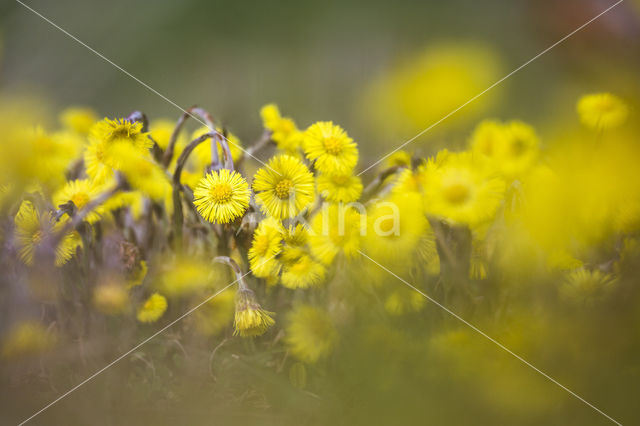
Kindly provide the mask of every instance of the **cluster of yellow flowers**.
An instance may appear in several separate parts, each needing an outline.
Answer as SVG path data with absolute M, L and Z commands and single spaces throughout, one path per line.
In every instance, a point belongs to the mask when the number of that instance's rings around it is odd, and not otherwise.
M 82 272 L 91 294 L 91 301 L 98 311 L 111 316 L 132 312 L 141 324 L 159 321 L 173 302 L 190 295 L 217 290 L 224 284 L 211 275 L 225 276 L 212 266 L 211 258 L 231 265 L 236 273 L 235 309 L 228 290 L 205 306 L 200 316 L 205 333 L 218 333 L 233 321 L 237 336 L 260 336 L 275 324 L 274 314 L 262 308 L 257 295 L 270 295 L 281 285 L 286 291 L 317 288 L 327 282 L 328 293 L 345 292 L 329 285 L 337 277 L 348 277 L 357 288 L 376 289 L 388 314 L 399 315 L 422 310 L 426 298 L 411 289 L 383 286 L 384 270 L 375 266 L 376 262 L 401 277 L 415 277 L 417 267 L 428 276 L 440 276 L 446 285 L 453 279 L 480 280 L 491 274 L 493 266 L 510 264 L 510 254 L 532 247 L 532 240 L 544 253 L 545 264 L 568 271 L 561 292 L 568 297 L 590 299 L 615 283 L 615 277 L 581 261 L 575 234 L 590 235 L 579 222 L 571 226 L 548 220 L 539 208 L 566 195 L 561 186 L 553 186 L 567 162 L 553 162 L 558 154 L 571 154 L 571 150 L 543 151 L 535 128 L 521 121 L 484 120 L 475 127 L 463 152 L 443 150 L 424 160 L 404 151 L 394 152 L 365 189 L 356 169 L 359 157 L 357 144 L 340 125 L 321 120 L 302 130 L 271 103 L 260 110 L 265 132 L 263 140 L 245 150 L 236 136 L 216 124 L 206 111 L 193 107 L 175 124 L 165 119 L 150 122 L 138 111 L 125 118 L 99 120 L 90 109 L 68 109 L 60 116 L 64 129 L 51 134 L 42 129 L 7 128 L 15 143 L 0 145 L 0 206 L 15 219 L 0 235 L 26 267 L 46 269 L 47 255 L 56 266 Z M 331 354 L 338 341 L 337 325 L 346 315 L 332 304 L 297 303 L 286 318 L 285 341 L 293 355 L 304 363 L 315 363 Z M 621 175 L 621 185 L 598 206 L 581 202 L 573 206 L 579 221 L 584 209 L 595 211 L 601 227 L 630 236 L 640 223 L 640 188 Z M 582 97 L 577 107 L 581 122 L 598 136 L 623 124 L 630 111 L 616 95 L 598 94 Z M 276 151 L 250 178 L 243 170 L 248 160 L 271 143 Z M 182 131 L 185 121 L 193 115 L 208 124 L 194 131 L 189 142 Z M 241 271 L 248 269 L 262 285 L 251 289 Z M 117 236 L 117 245 L 111 247 L 106 236 Z M 607 153 L 600 142 L 593 148 Z M 104 257 L 117 259 L 114 267 Z

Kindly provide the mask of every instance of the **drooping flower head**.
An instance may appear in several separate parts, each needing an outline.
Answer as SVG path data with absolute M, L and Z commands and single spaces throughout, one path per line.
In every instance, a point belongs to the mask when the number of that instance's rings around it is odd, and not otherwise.
M 601 130 L 616 127 L 624 123 L 628 115 L 628 106 L 618 97 L 609 93 L 599 93 L 586 95 L 580 98 L 577 104 L 577 111 L 581 122 L 586 126 L 592 129 Z
M 248 185 L 245 179 L 237 172 L 226 169 L 211 172 L 201 179 L 194 191 L 194 204 L 201 215 L 208 221 L 214 223 L 229 223 L 243 215 L 249 205 L 250 193 Z
M 241 288 L 237 291 L 236 298 L 236 307 L 234 323 L 234 335 L 239 335 L 243 337 L 248 337 L 263 335 L 269 328 L 275 324 L 275 320 L 271 316 L 273 313 L 265 311 L 256 300 L 253 291 L 247 288 Z
M 256 199 L 263 212 L 277 219 L 293 217 L 309 206 L 314 199 L 315 192 L 313 175 L 299 159 L 286 155 L 278 155 L 270 160 L 266 166 L 258 170 L 254 177 L 253 188 L 256 193 Z
M 356 143 L 347 134 L 341 127 L 330 122 L 317 122 L 309 127 L 305 132 L 304 137 L 304 149 L 306 157 L 315 164 L 316 169 L 323 173 L 330 174 L 347 174 L 352 172 L 356 165 L 358 160 L 358 152 Z

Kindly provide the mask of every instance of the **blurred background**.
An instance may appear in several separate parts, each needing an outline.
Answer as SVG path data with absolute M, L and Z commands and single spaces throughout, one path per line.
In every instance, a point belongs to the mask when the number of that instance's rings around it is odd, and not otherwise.
M 197 104 L 208 109 L 247 144 L 260 134 L 259 106 L 274 101 L 303 128 L 316 120 L 333 120 L 347 129 L 363 150 L 362 164 L 375 160 L 384 152 L 419 132 L 614 3 L 606 0 L 482 1 L 453 0 L 446 2 L 410 1 L 335 1 L 315 2 L 293 1 L 255 2 L 171 0 L 57 1 L 32 0 L 27 4 L 182 107 Z M 638 0 L 628 0 L 428 133 L 413 145 L 413 150 L 446 137 L 450 145 L 466 137 L 479 115 L 503 118 L 524 118 L 535 123 L 562 111 L 572 111 L 579 93 L 606 90 L 622 94 L 637 90 L 640 32 Z M 55 108 L 72 104 L 92 106 L 105 116 L 122 116 L 137 108 L 153 117 L 177 117 L 181 112 L 16 2 L 8 1 L 1 7 L 0 28 L 4 45 L 0 81 L 3 94 L 28 92 L 46 98 Z M 428 105 L 415 114 L 415 104 Z
M 332 120 L 344 127 L 359 144 L 361 170 L 441 118 L 613 4 L 612 0 L 412 1 L 286 1 L 252 2 L 191 0 L 29 1 L 25 3 L 182 107 L 201 105 L 249 146 L 262 132 L 259 107 L 273 101 L 303 129 L 317 120 Z M 323 364 L 300 367 L 274 348 L 279 335 L 255 343 L 218 335 L 202 338 L 188 322 L 146 346 L 32 422 L 36 424 L 403 424 L 608 424 L 608 420 L 430 304 L 420 315 L 389 319 L 367 309 L 374 304 L 367 298 L 358 307 L 358 320 L 345 329 L 334 358 Z M 639 419 L 635 403 L 640 386 L 640 329 L 638 277 L 640 250 L 634 245 L 617 298 L 591 309 L 564 305 L 556 299 L 557 273 L 535 275 L 511 261 L 509 272 L 489 281 L 490 303 L 464 313 L 478 321 L 479 326 L 623 423 Z M 483 118 L 522 119 L 534 125 L 545 149 L 578 126 L 574 103 L 582 94 L 603 91 L 619 94 L 630 106 L 631 135 L 636 135 L 640 91 L 640 0 L 626 1 L 412 143 L 407 149 L 426 156 L 443 147 L 464 147 L 474 126 Z M 151 118 L 177 119 L 182 112 L 19 4 L 9 0 L 0 5 L 0 109 L 26 104 L 44 127 L 56 127 L 57 113 L 68 105 L 90 106 L 102 116 L 121 117 L 140 109 Z M 4 371 L 0 423 L 14 425 L 158 329 L 160 325 L 132 330 L 115 321 L 96 332 L 95 344 L 79 359 L 77 345 L 60 345 L 46 363 L 19 360 Z M 194 303 L 175 306 L 168 317 L 174 319 Z M 309 298 L 323 300 L 321 291 Z

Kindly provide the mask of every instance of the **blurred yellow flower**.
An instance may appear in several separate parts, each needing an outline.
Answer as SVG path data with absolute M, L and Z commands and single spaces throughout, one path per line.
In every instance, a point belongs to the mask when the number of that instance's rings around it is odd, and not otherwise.
M 96 286 L 93 291 L 93 305 L 101 312 L 108 315 L 119 315 L 125 312 L 129 305 L 129 296 L 126 288 L 124 284 L 118 280 L 112 278 L 108 278 Z
M 382 263 L 387 261 L 394 263 L 401 260 L 405 262 L 412 256 L 422 237 L 429 229 L 429 224 L 423 212 L 416 207 L 421 205 L 421 197 L 418 193 L 396 194 L 387 199 L 378 200 L 367 210 L 367 227 L 366 234 L 362 240 L 362 246 L 367 254 L 377 261 Z
M 2 344 L 2 354 L 3 358 L 20 358 L 29 355 L 40 353 L 52 347 L 56 340 L 55 336 L 40 323 L 33 321 L 24 321 L 12 327 L 4 338 Z
M 300 305 L 290 312 L 287 317 L 288 323 L 286 329 L 286 342 L 289 347 L 292 354 L 297 358 L 306 363 L 315 363 L 321 359 L 327 357 L 333 351 L 338 339 L 338 334 L 331 318 L 327 312 L 321 309 L 308 305 Z
M 158 293 L 153 293 L 144 303 L 138 310 L 137 315 L 138 321 L 145 323 L 152 323 L 157 321 L 165 312 L 167 308 L 167 301 L 165 297 Z
M 282 117 L 278 108 L 274 103 L 263 106 L 260 112 L 264 127 L 272 132 L 270 137 L 276 144 L 279 149 L 292 156 L 297 156 L 300 148 L 302 147 L 303 138 L 303 134 L 297 127 L 294 121 L 290 118 L 286 117 Z
M 167 119 L 159 119 L 151 121 L 149 125 L 149 134 L 162 150 L 166 150 L 176 125 L 174 121 Z M 176 144 L 174 148 L 174 159 L 179 154 L 185 145 L 186 140 L 183 133 L 181 133 L 176 141 Z
M 297 249 L 291 249 L 289 254 L 286 248 L 283 255 L 286 259 L 283 263 L 281 281 L 283 286 L 291 289 L 306 288 L 320 284 L 324 280 L 326 271 L 324 267 L 303 250 Z
M 360 178 L 350 173 L 346 174 L 322 174 L 322 173 L 317 176 L 317 186 L 319 194 L 329 202 L 340 203 L 347 203 L 356 201 L 359 199 L 363 189 L 363 186 Z
M 391 292 L 386 298 L 384 305 L 385 309 L 389 314 L 396 315 L 420 311 L 425 304 L 427 299 L 419 293 L 411 288 L 406 287 L 404 288 L 399 288 Z
M 68 129 L 82 135 L 87 135 L 94 124 L 98 121 L 98 117 L 96 113 L 93 109 L 85 107 L 68 107 L 60 115 L 60 122 Z
M 333 205 L 325 205 L 319 213 L 315 215 L 312 221 L 312 232 L 310 238 L 310 246 L 312 254 L 319 260 L 326 265 L 331 264 L 338 253 L 343 253 L 348 259 L 352 259 L 359 254 L 361 235 L 365 233 L 366 229 L 366 217 L 360 215 L 356 209 L 348 205 Z
M 339 174 L 343 175 L 352 173 L 358 161 L 358 150 L 356 144 L 341 127 L 330 122 L 317 122 L 309 127 L 304 134 L 304 148 L 305 154 L 309 161 L 313 162 L 316 169 L 325 174 Z
M 16 228 L 15 235 L 16 242 L 20 259 L 29 266 L 33 265 L 36 249 L 43 241 L 46 237 L 50 237 L 55 233 L 61 231 L 64 226 L 64 222 L 55 222 L 53 215 L 49 212 L 39 213 L 30 201 L 23 201 L 15 217 L 15 224 Z M 63 237 L 55 250 L 55 266 L 62 266 L 75 255 L 76 248 L 81 245 L 81 239 L 77 232 L 73 231 Z
M 254 177 L 253 188 L 256 193 L 256 199 L 263 212 L 277 219 L 282 219 L 295 216 L 310 204 L 314 199 L 314 179 L 312 174 L 304 164 L 296 158 L 286 155 L 279 155 L 270 159 L 266 167 L 259 169 Z
M 577 111 L 581 121 L 587 127 L 598 130 L 607 129 L 619 126 L 625 122 L 628 115 L 628 106 L 618 97 L 609 93 L 587 94 L 580 98 L 577 104 Z
M 445 153 L 443 158 L 431 159 L 427 165 L 424 176 L 424 187 L 425 197 L 424 204 L 427 214 L 454 223 L 466 224 L 473 226 L 489 219 L 494 215 L 502 200 L 505 188 L 503 180 L 497 177 L 491 167 L 484 161 L 468 152 L 456 153 Z
M 212 163 L 212 159 L 211 142 L 210 139 L 207 143 L 202 143 L 195 148 L 193 153 L 195 158 L 196 170 L 203 170 Z M 233 162 L 237 162 L 244 153 L 241 142 L 235 134 L 228 132 L 225 136 Z M 192 140 L 197 138 L 207 133 L 210 133 L 210 128 L 203 126 L 194 131 L 191 136 Z M 217 150 L 220 161 L 224 158 L 224 154 L 223 150 L 219 144 L 217 144 Z M 223 129 L 219 127 L 215 127 L 215 129 L 218 133 L 223 134 Z M 176 155 L 180 154 L 178 151 Z
M 194 191 L 194 204 L 199 212 L 205 220 L 214 223 L 229 223 L 243 215 L 249 205 L 250 195 L 249 187 L 245 179 L 237 172 L 226 169 L 211 172 L 201 179 Z

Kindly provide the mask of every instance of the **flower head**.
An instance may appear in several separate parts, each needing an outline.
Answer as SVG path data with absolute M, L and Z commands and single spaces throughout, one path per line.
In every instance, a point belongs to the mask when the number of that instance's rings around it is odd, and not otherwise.
M 11 328 L 7 335 L 3 338 L 1 354 L 5 358 L 17 358 L 32 354 L 40 353 L 50 348 L 55 344 L 56 337 L 41 324 L 34 321 L 25 321 Z
M 23 201 L 15 217 L 15 221 L 16 229 L 15 234 L 16 242 L 20 259 L 27 265 L 33 265 L 36 248 L 44 241 L 45 237 L 51 236 L 54 232 L 59 232 L 64 225 L 64 222 L 55 222 L 53 215 L 49 212 L 39 213 L 30 201 Z M 73 231 L 63 237 L 55 250 L 55 266 L 63 266 L 75 253 L 77 247 L 81 245 L 81 239 L 77 232 Z
M 251 271 L 256 277 L 267 278 L 277 275 L 280 271 L 280 264 L 276 257 L 282 250 L 283 227 L 276 219 L 269 217 L 260 222 L 260 223 L 254 232 L 252 244 L 249 250 L 248 255 Z
M 609 93 L 598 93 L 586 95 L 580 98 L 577 104 L 577 111 L 581 122 L 587 127 L 598 130 L 616 127 L 624 123 L 628 115 L 628 106 L 618 97 Z
M 274 319 L 270 316 L 274 314 L 266 311 L 257 303 L 253 291 L 247 288 L 241 288 L 237 291 L 236 298 L 236 307 L 234 323 L 234 335 L 239 335 L 243 337 L 248 337 L 263 335 L 269 328 L 275 324 Z
M 60 115 L 60 122 L 68 129 L 82 135 L 87 135 L 92 127 L 98 120 L 98 118 L 94 110 L 90 108 L 76 107 L 71 107 L 64 110 Z
M 293 156 L 297 156 L 299 148 L 301 148 L 303 140 L 303 133 L 297 127 L 294 121 L 287 117 L 282 117 L 278 108 L 275 104 L 268 104 L 263 107 L 260 112 L 264 127 L 271 131 L 271 138 L 276 144 L 279 149 Z
M 331 353 L 337 342 L 338 334 L 331 318 L 327 312 L 309 305 L 300 305 L 291 312 L 288 316 L 288 324 L 286 330 L 286 341 L 293 355 L 302 361 L 309 363 L 314 363 L 321 359 L 326 357 Z
M 285 259 L 282 271 L 281 281 L 283 286 L 293 289 L 302 288 L 306 288 L 320 284 L 324 280 L 326 271 L 324 266 L 319 263 L 302 249 L 293 247 L 288 249 L 286 247 L 283 256 Z
M 484 162 L 466 152 L 453 154 L 445 153 L 442 159 L 438 158 L 429 162 L 426 168 L 424 177 L 425 205 L 426 213 L 454 223 L 473 225 L 480 223 L 492 217 L 495 213 L 503 197 L 505 186 L 503 180 L 497 178 L 490 167 Z
M 343 205 L 331 205 L 322 209 L 313 219 L 312 224 L 312 234 L 310 238 L 310 245 L 311 251 L 316 258 L 326 265 L 330 265 L 337 254 L 342 253 L 348 258 L 352 258 L 358 255 L 360 244 L 361 234 L 363 234 L 366 223 L 356 209 L 348 205 Z
M 286 155 L 279 155 L 271 159 L 265 167 L 258 170 L 254 177 L 253 188 L 256 193 L 256 199 L 264 213 L 278 219 L 282 219 L 295 216 L 314 200 L 314 181 L 313 176 L 306 166 L 297 158 Z
M 328 174 L 348 174 L 352 172 L 356 165 L 358 160 L 358 152 L 356 144 L 341 127 L 330 122 L 317 122 L 309 127 L 305 132 L 304 137 L 304 149 L 306 157 L 311 161 L 315 162 L 315 166 L 320 172 Z
M 146 300 L 142 306 L 138 309 L 137 316 L 138 321 L 145 323 L 151 323 L 157 321 L 165 312 L 167 308 L 167 302 L 166 298 L 158 293 L 154 293 Z
M 105 118 L 97 123 L 91 128 L 89 137 L 92 142 L 101 142 L 110 145 L 120 143 L 125 143 L 130 144 L 142 150 L 150 148 L 152 144 L 146 133 L 142 132 L 142 123 L 125 119 L 113 119 Z
M 237 172 L 226 169 L 211 172 L 201 179 L 194 191 L 194 204 L 201 215 L 208 221 L 214 223 L 229 223 L 243 215 L 249 205 L 250 193 L 248 185 L 245 179 Z
M 321 174 L 317 177 L 317 185 L 318 191 L 327 201 L 339 203 L 339 202 L 346 203 L 357 201 L 359 199 L 363 189 L 363 186 L 360 178 L 349 173 L 350 174 L 335 174 L 331 175 Z
M 69 181 L 59 190 L 52 197 L 54 206 L 56 207 L 69 201 L 73 202 L 78 211 L 83 208 L 92 200 L 100 194 L 102 187 L 93 183 L 87 179 L 79 179 L 77 180 Z M 89 223 L 93 223 L 100 220 L 102 212 L 101 208 L 96 208 L 87 215 L 85 220 Z

